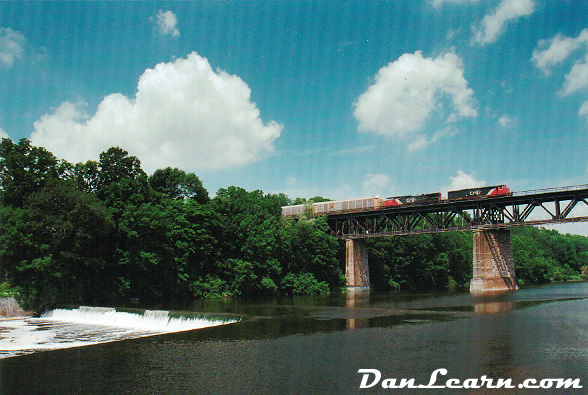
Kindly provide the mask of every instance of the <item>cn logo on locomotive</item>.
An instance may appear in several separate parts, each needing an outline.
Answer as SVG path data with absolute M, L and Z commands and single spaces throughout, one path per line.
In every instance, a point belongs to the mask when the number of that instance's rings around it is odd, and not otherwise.
M 477 189 L 475 190 L 470 191 L 470 195 L 475 196 L 479 196 L 481 194 L 481 190 Z

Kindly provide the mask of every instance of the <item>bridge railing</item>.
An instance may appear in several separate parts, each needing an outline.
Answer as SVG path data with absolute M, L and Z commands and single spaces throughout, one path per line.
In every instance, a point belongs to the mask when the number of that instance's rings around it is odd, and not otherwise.
M 529 195 L 546 193 L 555 192 L 570 191 L 577 190 L 588 189 L 588 184 L 584 184 L 582 185 L 572 186 L 558 187 L 539 189 L 523 191 L 513 192 L 512 196 L 525 196 Z

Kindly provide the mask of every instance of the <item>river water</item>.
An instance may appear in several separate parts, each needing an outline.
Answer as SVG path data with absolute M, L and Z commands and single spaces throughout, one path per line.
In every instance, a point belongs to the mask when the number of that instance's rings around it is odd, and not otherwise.
M 325 297 L 306 297 L 275 300 L 235 300 L 203 301 L 180 308 L 204 313 L 223 312 L 243 317 L 240 322 L 196 330 L 162 334 L 80 347 L 74 347 L 0 359 L 0 394 L 356 394 L 583 394 L 588 393 L 588 282 L 550 285 L 523 289 L 506 298 L 482 303 L 466 294 L 380 295 L 354 294 Z M 444 368 L 435 383 L 443 385 L 451 378 L 471 387 L 486 383 L 482 379 L 510 379 L 514 388 L 408 388 L 398 389 L 382 388 L 381 382 L 387 378 L 414 379 L 415 384 L 428 385 L 433 371 Z M 518 385 L 532 378 L 538 383 L 549 378 L 575 379 L 583 388 L 523 389 Z M 360 389 L 363 375 L 358 373 L 361 368 L 380 371 L 382 380 L 370 388 Z M 371 385 L 373 374 L 366 381 Z

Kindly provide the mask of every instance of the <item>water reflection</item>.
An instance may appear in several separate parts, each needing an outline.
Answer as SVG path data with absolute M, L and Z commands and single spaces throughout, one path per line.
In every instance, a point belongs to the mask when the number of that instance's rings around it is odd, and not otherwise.
M 354 290 L 350 290 L 346 296 L 346 308 L 351 309 L 356 309 L 354 308 L 369 306 L 370 302 L 370 290 L 364 290 L 358 291 Z M 358 319 L 354 317 L 352 318 L 346 318 L 346 328 L 349 330 L 354 330 L 360 328 L 364 328 L 369 327 L 369 319 Z
M 474 312 L 478 314 L 490 314 L 505 313 L 510 311 L 516 308 L 516 302 L 512 301 L 488 301 L 481 303 L 476 303 L 474 306 Z
M 247 312 L 247 319 L 235 324 L 66 350 L 38 353 L 21 357 L 0 359 L 0 379 L 0 394 L 39 393 L 129 393 L 298 394 L 318 393 L 339 394 L 360 394 L 358 368 L 379 369 L 385 377 L 415 378 L 417 383 L 427 383 L 432 371 L 441 367 L 446 368 L 450 376 L 462 380 L 483 377 L 512 379 L 515 385 L 529 378 L 565 377 L 578 378 L 585 387 L 588 383 L 588 354 L 586 347 L 588 336 L 588 283 L 579 283 L 522 290 L 510 298 L 482 301 L 473 299 L 467 294 L 423 295 L 419 297 L 396 294 L 383 295 L 364 293 L 338 295 L 327 298 L 286 298 L 276 302 L 248 301 L 231 301 L 230 308 L 236 312 Z M 495 393 L 534 394 L 517 388 L 510 392 L 499 390 L 471 390 L 470 394 Z M 441 395 L 463 393 L 454 389 L 430 392 Z M 561 389 L 556 393 L 576 395 L 577 391 Z M 397 393 L 430 393 L 422 390 L 405 390 Z M 223 301 L 219 308 L 225 311 L 230 301 Z M 373 388 L 378 393 L 391 393 L 395 391 Z
M 516 321 L 516 317 L 510 314 L 504 314 L 496 316 L 497 313 L 508 312 L 512 307 L 511 302 L 499 301 L 493 302 L 475 304 L 476 313 L 480 314 L 474 322 L 474 329 L 475 339 L 471 343 L 474 349 L 472 351 L 472 359 L 476 362 L 478 371 L 485 372 L 495 378 L 502 377 L 513 377 L 514 373 L 512 369 L 516 365 L 515 356 L 518 352 L 517 348 L 522 345 L 516 345 L 513 338 L 514 333 L 517 329 Z

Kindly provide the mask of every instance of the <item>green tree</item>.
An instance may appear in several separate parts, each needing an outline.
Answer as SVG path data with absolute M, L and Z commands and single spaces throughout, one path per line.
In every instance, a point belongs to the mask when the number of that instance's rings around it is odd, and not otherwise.
M 283 238 L 281 210 L 282 197 L 275 195 L 265 195 L 259 190 L 250 192 L 238 187 L 231 186 L 225 189 L 220 189 L 211 203 L 214 210 L 218 213 L 219 222 L 222 230 L 221 243 L 223 258 L 216 264 L 220 278 L 228 284 L 227 293 L 235 295 L 248 295 L 275 292 L 281 273 L 281 268 L 279 260 L 283 243 Z
M 3 138 L 0 143 L 0 202 L 5 205 L 10 205 L 16 207 L 22 207 L 26 198 L 31 194 L 39 191 L 43 189 L 48 181 L 54 179 L 59 178 L 63 172 L 64 168 L 53 154 L 43 148 L 32 146 L 29 140 L 24 138 L 15 144 L 9 138 Z
M 180 200 L 193 199 L 201 204 L 205 204 L 210 200 L 207 192 L 199 178 L 193 173 L 187 173 L 180 169 L 167 167 L 168 168 L 156 170 L 149 178 L 149 181 L 153 190 L 164 195 L 168 198 L 175 200 Z
M 100 176 L 99 163 L 95 161 L 88 161 L 85 163 L 78 163 L 73 167 L 71 179 L 75 180 L 78 188 L 83 191 L 92 193 L 96 193 L 100 184 Z
M 194 293 L 194 282 L 199 282 L 208 274 L 217 273 L 218 269 L 215 265 L 220 255 L 216 235 L 220 232 L 216 214 L 207 205 L 201 205 L 194 200 L 185 201 L 167 200 L 160 204 L 145 203 L 137 208 L 126 210 L 123 215 L 120 228 L 121 238 L 118 261 L 120 265 L 119 271 L 123 277 L 127 295 L 145 300 L 180 298 L 188 298 Z
M 134 156 L 129 156 L 128 152 L 118 147 L 112 147 L 100 154 L 100 158 L 98 164 L 97 196 L 106 203 L 107 206 L 120 214 L 125 205 L 131 204 L 138 206 L 143 203 L 150 202 L 153 196 L 146 173 L 142 170 L 139 159 Z
M 325 284 L 329 288 L 336 289 L 344 285 L 344 277 L 338 256 L 338 251 L 341 247 L 335 238 L 329 235 L 329 231 L 325 216 L 306 221 L 287 221 L 285 227 L 285 246 L 282 259 L 284 269 L 291 284 L 299 284 L 292 289 L 300 289 L 300 281 L 307 279 L 314 289 L 316 283 Z M 286 289 L 287 293 L 291 291 Z
M 9 281 L 23 290 L 23 295 L 33 304 L 45 303 L 59 301 L 91 302 L 102 299 L 102 293 L 109 285 L 104 274 L 108 272 L 113 247 L 109 242 L 109 237 L 113 228 L 113 224 L 108 211 L 95 196 L 78 190 L 72 181 L 53 180 L 48 182 L 44 189 L 29 196 L 26 200 L 23 209 L 5 209 L 2 221 L 5 227 L 2 232 L 1 244 L 6 276 Z

